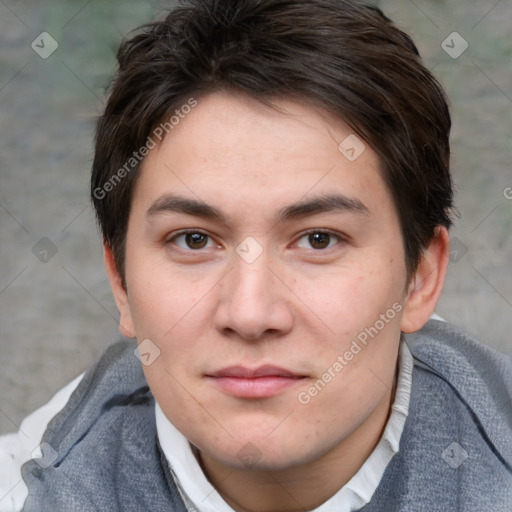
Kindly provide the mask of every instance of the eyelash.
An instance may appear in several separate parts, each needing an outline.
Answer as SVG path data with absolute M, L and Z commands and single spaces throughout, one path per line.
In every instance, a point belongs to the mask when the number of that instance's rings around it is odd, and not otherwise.
M 310 229 L 300 234 L 296 239 L 295 244 L 303 238 L 313 234 L 325 234 L 338 240 L 333 246 L 322 249 L 317 249 L 311 248 L 307 250 L 317 253 L 326 252 L 328 251 L 340 243 L 346 242 L 347 238 L 340 234 L 329 230 L 321 229 Z M 199 234 L 205 236 L 210 240 L 214 240 L 210 235 L 199 229 L 189 229 L 174 234 L 165 241 L 165 245 L 175 245 L 174 242 L 178 237 L 190 234 Z M 204 251 L 203 249 L 183 249 L 178 246 L 177 250 L 189 253 L 200 253 Z M 217 243 L 217 247 L 221 246 Z

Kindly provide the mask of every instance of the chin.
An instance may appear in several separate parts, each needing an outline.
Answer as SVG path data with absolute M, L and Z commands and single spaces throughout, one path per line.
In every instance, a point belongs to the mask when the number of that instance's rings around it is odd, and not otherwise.
M 250 439 L 246 436 L 243 440 L 235 441 L 228 446 L 223 447 L 218 445 L 216 450 L 205 450 L 208 456 L 229 467 L 239 470 L 266 471 L 281 471 L 312 462 L 322 455 L 321 448 L 307 447 L 300 441 L 285 444 L 282 439 L 276 439 L 272 442 L 268 438 Z

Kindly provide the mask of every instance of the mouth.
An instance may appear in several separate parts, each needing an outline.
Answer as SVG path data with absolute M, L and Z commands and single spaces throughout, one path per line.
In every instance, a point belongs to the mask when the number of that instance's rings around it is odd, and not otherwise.
M 231 366 L 205 376 L 223 392 L 238 398 L 268 398 L 275 396 L 305 379 L 306 375 L 301 375 L 279 367 L 267 365 L 252 369 L 241 366 Z

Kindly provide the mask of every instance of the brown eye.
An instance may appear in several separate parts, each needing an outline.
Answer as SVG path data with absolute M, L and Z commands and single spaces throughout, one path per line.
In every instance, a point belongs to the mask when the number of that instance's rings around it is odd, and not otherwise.
M 341 237 L 333 233 L 325 231 L 311 231 L 308 233 L 306 233 L 298 239 L 297 246 L 303 249 L 311 250 L 311 249 L 320 251 L 324 249 L 329 249 L 337 244 L 342 241 Z
M 204 249 L 208 249 L 216 247 L 219 247 L 210 236 L 207 235 L 198 231 L 189 231 L 180 233 L 169 239 L 167 243 L 176 246 L 185 251 L 198 251 Z
M 185 241 L 187 246 L 191 249 L 202 249 L 207 245 L 208 241 L 208 237 L 201 233 L 187 233 L 185 236 Z
M 329 246 L 331 240 L 331 236 L 328 233 L 319 232 L 313 233 L 308 235 L 308 240 L 311 246 L 315 249 L 323 249 Z

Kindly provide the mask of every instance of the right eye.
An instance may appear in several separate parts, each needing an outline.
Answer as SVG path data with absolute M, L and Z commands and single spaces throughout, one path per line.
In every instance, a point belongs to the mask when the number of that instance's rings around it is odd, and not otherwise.
M 207 249 L 215 247 L 220 247 L 209 236 L 202 232 L 189 230 L 189 231 L 182 232 L 175 235 L 166 242 L 168 244 L 174 244 L 182 250 L 189 251 L 198 251 L 202 249 Z

